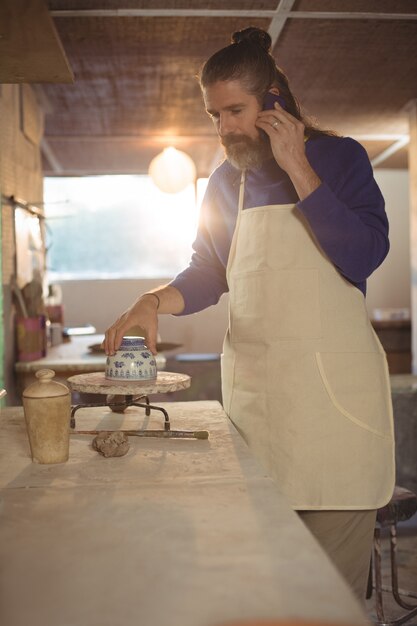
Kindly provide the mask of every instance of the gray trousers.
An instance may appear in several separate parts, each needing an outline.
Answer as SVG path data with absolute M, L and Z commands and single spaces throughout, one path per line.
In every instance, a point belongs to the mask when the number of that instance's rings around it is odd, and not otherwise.
M 373 537 L 376 518 L 376 510 L 352 511 L 348 510 L 338 511 L 321 511 L 297 511 L 298 515 L 317 540 L 346 581 L 360 601 L 364 602 L 369 571 Z

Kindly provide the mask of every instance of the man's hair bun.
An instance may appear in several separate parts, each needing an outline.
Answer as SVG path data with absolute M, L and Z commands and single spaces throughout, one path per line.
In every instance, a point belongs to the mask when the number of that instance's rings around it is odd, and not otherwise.
M 265 31 L 261 29 L 254 27 L 249 27 L 240 31 L 236 31 L 232 36 L 232 43 L 249 43 L 261 47 L 265 52 L 269 53 L 271 48 L 272 42 L 270 35 Z

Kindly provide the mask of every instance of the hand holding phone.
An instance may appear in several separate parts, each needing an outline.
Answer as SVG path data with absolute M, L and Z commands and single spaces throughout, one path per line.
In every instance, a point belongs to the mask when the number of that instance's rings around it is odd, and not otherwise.
M 265 97 L 263 103 L 263 110 L 273 110 L 275 102 L 279 102 L 278 103 L 284 110 L 286 110 L 286 105 L 285 100 L 282 95 L 277 95 L 272 92 L 268 92 Z
M 306 163 L 304 133 L 305 127 L 303 122 L 295 117 L 287 111 L 286 102 L 282 95 L 277 95 L 272 92 L 268 92 L 265 96 L 263 103 L 263 108 L 259 113 L 255 124 L 262 133 L 266 134 L 270 142 L 272 153 L 278 165 L 291 177 L 294 170 L 296 175 L 300 168 L 300 163 L 303 167 L 304 161 Z

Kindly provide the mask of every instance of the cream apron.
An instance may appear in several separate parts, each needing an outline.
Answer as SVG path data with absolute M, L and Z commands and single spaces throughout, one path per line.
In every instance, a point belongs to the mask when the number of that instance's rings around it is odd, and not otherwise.
M 304 217 L 295 205 L 270 205 L 243 210 L 244 178 L 242 174 L 239 197 L 239 210 L 227 268 L 230 302 L 229 328 L 224 341 L 222 360 L 222 387 L 224 408 L 267 472 L 274 478 L 295 509 L 376 509 L 389 501 L 394 487 L 394 445 L 392 410 L 388 372 L 385 355 L 368 319 L 364 297 L 360 290 L 343 278 L 321 249 Z

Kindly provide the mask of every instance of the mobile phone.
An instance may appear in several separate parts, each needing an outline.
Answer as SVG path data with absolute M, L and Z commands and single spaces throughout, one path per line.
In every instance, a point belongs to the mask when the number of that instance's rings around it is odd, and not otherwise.
M 285 100 L 282 96 L 274 94 L 275 93 L 269 92 L 268 92 L 265 97 L 263 103 L 263 110 L 275 109 L 274 108 L 274 103 L 277 102 L 285 111 L 286 109 L 286 105 Z

